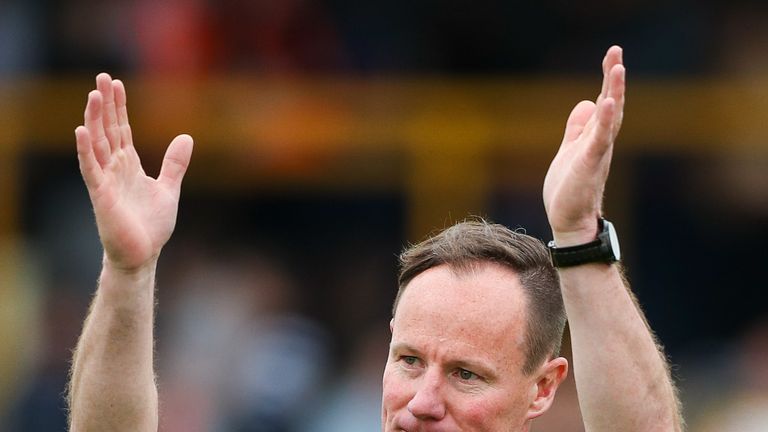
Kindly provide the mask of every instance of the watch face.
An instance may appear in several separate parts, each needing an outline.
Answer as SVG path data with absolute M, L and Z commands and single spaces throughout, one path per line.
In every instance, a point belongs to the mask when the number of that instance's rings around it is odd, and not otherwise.
M 606 221 L 608 229 L 610 244 L 611 248 L 615 258 L 617 261 L 621 259 L 621 255 L 619 243 L 617 234 L 614 228 L 612 223 Z

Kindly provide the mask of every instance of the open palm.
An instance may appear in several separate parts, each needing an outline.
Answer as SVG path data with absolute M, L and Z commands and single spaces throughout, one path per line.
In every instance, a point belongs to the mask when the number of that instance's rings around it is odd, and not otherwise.
M 95 213 L 99 233 L 106 256 L 112 266 L 127 271 L 135 270 L 155 259 L 173 231 L 175 225 L 182 179 L 189 163 L 193 145 L 191 137 L 184 135 L 177 136 L 168 147 L 157 179 L 147 176 L 143 169 L 133 144 L 126 106 L 126 92 L 122 83 L 103 73 L 96 77 L 97 89 L 89 93 L 84 116 L 84 125 L 76 129 L 77 150 L 81 173 L 85 181 Z
M 597 231 L 597 218 L 601 215 L 603 194 L 611 160 L 614 141 L 619 131 L 623 116 L 625 85 L 625 70 L 623 65 L 621 48 L 614 46 L 609 49 L 603 61 L 603 83 L 601 92 L 596 101 L 583 101 L 576 105 L 568 119 L 562 144 L 549 169 L 545 179 L 543 193 L 544 202 L 549 221 L 558 246 L 583 243 L 594 239 Z

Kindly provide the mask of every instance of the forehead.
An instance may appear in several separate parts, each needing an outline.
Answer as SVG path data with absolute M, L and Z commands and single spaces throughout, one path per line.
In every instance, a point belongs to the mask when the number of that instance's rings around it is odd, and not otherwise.
M 510 359 L 517 363 L 521 362 L 525 339 L 526 301 L 518 277 L 511 269 L 487 262 L 466 270 L 457 271 L 446 264 L 429 269 L 415 277 L 406 287 L 401 296 L 393 322 L 393 343 L 417 344 L 427 350 L 438 346 L 445 350 L 462 351 L 472 350 L 474 354 L 483 354 L 509 364 Z

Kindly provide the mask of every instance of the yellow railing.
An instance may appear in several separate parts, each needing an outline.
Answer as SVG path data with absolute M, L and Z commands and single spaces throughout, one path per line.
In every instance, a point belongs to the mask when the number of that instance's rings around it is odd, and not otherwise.
M 599 84 L 598 80 L 393 78 L 380 79 L 336 78 L 279 80 L 229 77 L 205 80 L 163 79 L 127 79 L 129 106 L 135 141 L 151 167 L 155 166 L 163 148 L 176 133 L 187 132 L 196 138 L 196 148 L 187 188 L 247 188 L 264 183 L 347 189 L 400 189 L 409 196 L 410 234 L 419 235 L 450 212 L 457 214 L 483 212 L 487 188 L 501 175 L 508 176 L 495 160 L 525 161 L 508 169 L 520 170 L 532 166 L 543 170 L 558 145 L 567 113 L 576 101 L 593 97 Z M 630 81 L 625 125 L 620 138 L 620 152 L 674 152 L 698 154 L 713 152 L 767 152 L 768 82 L 711 80 L 707 81 Z M 0 143 L 1 167 L 0 234 L 12 237 L 17 231 L 17 157 L 24 151 L 65 152 L 74 155 L 73 128 L 80 123 L 86 92 L 92 88 L 91 80 L 65 79 L 50 81 L 0 82 Z

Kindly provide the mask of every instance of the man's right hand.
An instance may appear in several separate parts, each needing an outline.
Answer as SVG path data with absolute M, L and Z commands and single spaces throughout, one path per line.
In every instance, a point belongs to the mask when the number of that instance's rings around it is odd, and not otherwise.
M 79 163 L 94 209 L 99 233 L 105 251 L 103 268 L 96 293 L 73 359 L 69 396 L 71 431 L 156 431 L 158 426 L 158 396 L 153 365 L 154 335 L 154 280 L 157 257 L 174 229 L 182 180 L 190 160 L 193 144 L 191 137 L 182 134 L 173 140 L 167 150 L 158 179 L 145 175 L 133 144 L 126 108 L 126 93 L 122 83 L 103 73 L 96 77 L 96 90 L 89 92 L 83 125 L 75 130 Z
M 118 271 L 132 273 L 154 263 L 175 227 L 181 183 L 189 163 L 193 146 L 192 138 L 188 135 L 179 135 L 171 143 L 167 149 L 159 176 L 155 179 L 145 174 L 134 146 L 126 108 L 126 91 L 121 81 L 112 79 L 107 73 L 101 73 L 96 78 L 97 89 L 89 93 L 84 116 L 84 126 L 77 127 L 75 131 L 80 169 L 89 193 L 95 213 L 98 230 L 105 253 L 105 264 Z

